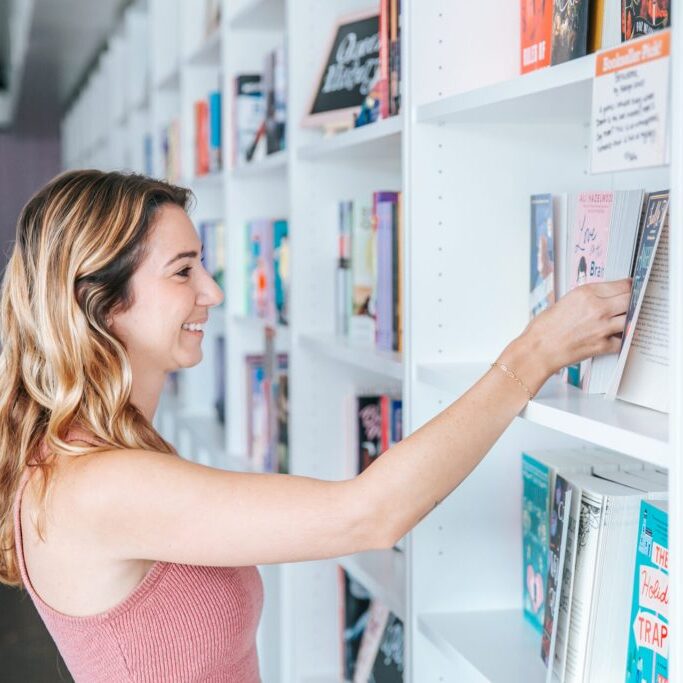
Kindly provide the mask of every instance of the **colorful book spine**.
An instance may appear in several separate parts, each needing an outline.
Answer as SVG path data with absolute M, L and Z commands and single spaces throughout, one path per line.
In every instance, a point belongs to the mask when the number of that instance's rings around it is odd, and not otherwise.
M 389 85 L 390 73 L 389 68 L 390 40 L 389 31 L 390 27 L 389 14 L 389 10 L 390 0 L 380 0 L 379 19 L 379 39 L 380 43 L 379 52 L 379 80 L 377 84 L 377 90 L 379 98 L 380 118 L 388 118 L 390 114 L 389 93 Z
M 522 463 L 523 490 L 522 529 L 523 536 L 522 541 L 524 574 L 523 579 L 523 609 L 525 617 L 538 633 L 542 635 L 546 590 L 548 535 L 549 467 L 527 454 L 523 454 Z
M 273 282 L 274 290 L 274 301 L 277 323 L 281 325 L 287 325 L 289 320 L 288 308 L 289 298 L 290 266 L 289 238 L 288 233 L 288 224 L 286 220 L 275 220 L 273 224 L 273 256 L 274 278 Z
M 376 347 L 381 350 L 394 351 L 396 338 L 395 319 L 394 313 L 396 302 L 394 294 L 395 288 L 395 275 L 397 268 L 395 261 L 395 209 L 398 199 L 398 192 L 376 192 L 373 197 L 374 213 L 374 221 L 376 236 L 377 256 L 376 321 Z
M 210 169 L 209 136 L 209 115 L 208 102 L 205 100 L 200 100 L 195 103 L 195 172 L 197 176 L 208 174 Z
M 626 683 L 667 683 L 669 679 L 668 665 L 670 636 L 669 631 L 669 566 L 668 511 L 665 503 L 641 501 L 640 519 L 633 587 L 632 603 L 626 669 Z
M 556 65 L 586 55 L 588 48 L 589 10 L 589 0 L 572 0 L 568 2 L 564 0 L 555 0 L 553 9 L 552 30 L 551 64 Z
M 530 267 L 530 309 L 532 318 L 537 315 L 555 302 L 554 279 L 554 264 L 555 260 L 554 247 L 553 198 L 551 194 L 531 195 L 531 244 Z
M 208 99 L 209 117 L 209 171 L 213 173 L 222 169 L 222 127 L 221 123 L 222 117 L 221 113 L 222 109 L 222 99 L 220 91 L 212 91 L 209 95 Z

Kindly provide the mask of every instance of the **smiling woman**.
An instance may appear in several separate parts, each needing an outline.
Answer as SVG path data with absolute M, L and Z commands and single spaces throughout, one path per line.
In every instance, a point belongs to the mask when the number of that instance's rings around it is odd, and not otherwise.
M 503 350 L 496 363 L 468 392 L 352 480 L 328 481 L 299 476 L 232 473 L 184 461 L 153 428 L 152 421 L 166 373 L 201 362 L 202 326 L 223 295 L 200 261 L 201 245 L 186 211 L 189 191 L 137 175 L 78 170 L 57 177 L 30 200 L 19 219 L 16 242 L 3 283 L 0 305 L 0 373 L 0 582 L 25 586 L 76 681 L 210 681 L 255 683 L 259 678 L 255 639 L 263 595 L 256 564 L 323 559 L 392 546 L 466 478 L 544 381 L 561 367 L 600 353 L 618 350 L 630 288 L 629 281 L 585 285 L 542 313 Z

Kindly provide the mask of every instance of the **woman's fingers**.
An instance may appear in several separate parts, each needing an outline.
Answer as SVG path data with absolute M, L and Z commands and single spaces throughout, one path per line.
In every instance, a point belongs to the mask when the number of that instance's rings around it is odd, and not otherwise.
M 594 283 L 582 286 L 589 287 L 596 296 L 603 298 L 611 297 L 626 293 L 630 293 L 632 286 L 632 282 L 631 278 L 623 278 L 625 279 L 618 280 Z
M 614 316 L 608 322 L 608 334 L 611 336 L 623 332 L 626 321 L 626 313 Z
M 617 316 L 626 312 L 630 302 L 631 294 L 629 290 L 627 292 L 615 295 L 604 299 L 604 302 L 606 309 L 608 316 Z

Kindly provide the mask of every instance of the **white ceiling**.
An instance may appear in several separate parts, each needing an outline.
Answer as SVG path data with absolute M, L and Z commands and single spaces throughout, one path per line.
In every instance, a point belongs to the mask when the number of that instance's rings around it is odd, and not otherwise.
M 35 0 L 33 19 L 30 32 L 23 79 L 16 116 L 16 126 L 23 129 L 42 129 L 47 126 L 54 127 L 54 121 L 58 120 L 65 105 L 80 82 L 86 70 L 116 24 L 126 0 Z

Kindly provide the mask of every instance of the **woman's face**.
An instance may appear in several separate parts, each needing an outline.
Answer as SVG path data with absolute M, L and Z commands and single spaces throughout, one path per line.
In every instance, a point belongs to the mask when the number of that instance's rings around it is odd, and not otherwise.
M 196 365 L 202 358 L 201 343 L 204 331 L 194 331 L 183 327 L 190 323 L 199 323 L 203 329 L 208 317 L 208 308 L 222 303 L 223 292 L 203 267 L 201 261 L 201 245 L 197 232 L 184 210 L 177 206 L 168 204 L 160 208 L 148 238 L 145 257 L 131 280 L 133 304 L 127 311 L 111 314 L 111 329 L 125 345 L 134 367 L 143 367 L 147 370 L 157 369 L 166 372 Z

